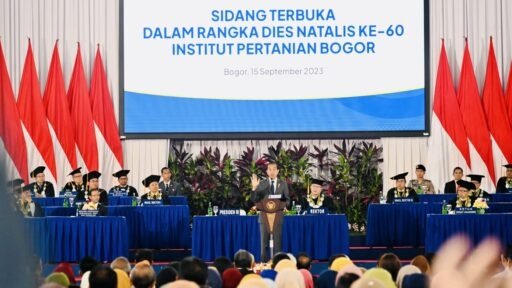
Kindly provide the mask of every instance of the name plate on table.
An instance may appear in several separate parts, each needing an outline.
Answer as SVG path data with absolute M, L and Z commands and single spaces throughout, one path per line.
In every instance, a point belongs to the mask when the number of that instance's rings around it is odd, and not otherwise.
M 307 210 L 307 214 L 328 214 L 328 211 L 324 208 L 308 208 Z
M 97 216 L 98 212 L 98 210 L 78 210 L 78 216 L 88 217 L 92 217 Z
M 395 198 L 393 203 L 397 204 L 404 203 L 413 203 L 414 201 L 414 199 L 412 198 Z
M 226 215 L 224 216 L 231 215 L 240 215 L 240 210 L 238 209 L 220 209 L 218 213 L 218 215 Z
M 459 207 L 455 208 L 455 214 L 476 214 L 476 209 L 472 207 Z
M 272 194 L 274 195 L 269 195 L 268 199 L 281 199 L 282 197 L 282 195 L 280 194 Z
M 109 196 L 128 196 L 128 191 L 126 190 L 121 189 L 119 190 L 113 190 L 110 194 L 109 192 Z
M 161 205 L 163 205 L 163 201 L 161 200 L 142 200 L 141 204 L 144 206 Z

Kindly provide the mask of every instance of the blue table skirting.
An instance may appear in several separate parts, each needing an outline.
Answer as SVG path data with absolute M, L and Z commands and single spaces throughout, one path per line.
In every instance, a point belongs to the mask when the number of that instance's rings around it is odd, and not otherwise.
M 405 203 L 401 204 L 370 204 L 367 216 L 367 226 L 366 243 L 370 246 L 421 246 L 425 244 L 426 218 L 427 214 L 441 214 L 442 207 L 442 203 L 432 203 L 428 204 L 422 203 Z M 487 213 L 512 213 L 512 203 L 502 203 L 490 202 Z
M 504 214 L 487 214 L 481 215 L 470 214 L 448 215 L 427 215 L 427 228 L 425 249 L 427 253 L 435 252 L 439 249 L 443 242 L 450 238 L 452 235 L 461 233 L 466 234 L 474 245 L 478 243 L 487 236 L 493 236 L 501 240 L 503 245 L 512 244 L 512 214 L 508 213 Z
M 64 197 L 49 198 L 35 198 L 34 196 L 33 201 L 37 203 L 43 207 L 52 206 L 63 206 Z M 132 205 L 132 197 L 124 196 L 109 196 L 109 206 L 128 206 Z M 187 198 L 183 196 L 171 196 L 170 199 L 170 205 L 188 205 Z
M 45 263 L 70 262 L 77 262 L 85 256 L 91 256 L 100 261 L 111 261 L 117 257 L 128 255 L 128 240 L 126 219 L 122 217 L 46 217 L 44 218 L 29 218 L 25 219 L 24 228 L 27 233 L 27 239 L 31 240 L 30 248 L 39 255 Z
M 220 256 L 225 256 L 232 258 L 236 251 L 243 248 L 254 254 L 256 261 L 260 261 L 260 234 L 257 216 L 195 216 L 193 220 L 192 243 L 192 254 L 206 261 L 211 261 Z M 295 254 L 302 251 L 306 252 L 314 259 L 327 259 L 332 255 L 338 253 L 349 253 L 349 242 L 348 227 L 345 215 L 305 215 L 303 216 L 285 216 L 283 227 L 282 247 L 284 251 Z
M 190 222 L 189 207 L 184 205 L 176 205 L 172 206 L 141 206 L 137 207 L 127 206 L 108 206 L 108 216 L 122 216 L 126 218 L 129 238 L 128 243 L 130 249 L 144 248 L 157 249 L 167 249 L 172 248 L 176 249 L 183 248 L 183 249 L 190 248 Z M 69 216 L 76 215 L 76 208 L 56 207 L 44 207 L 45 216 Z
M 441 213 L 442 204 L 402 203 L 404 204 L 371 204 L 368 209 L 367 218 L 366 244 L 370 246 L 418 246 L 424 244 L 425 235 L 426 215 L 434 213 Z
M 448 202 L 455 198 L 457 196 L 454 194 L 421 194 L 423 195 L 419 195 L 419 202 L 424 203 L 442 203 L 443 201 L 444 200 Z M 512 202 L 512 193 L 498 193 L 494 194 L 490 194 L 490 201 L 493 202 Z

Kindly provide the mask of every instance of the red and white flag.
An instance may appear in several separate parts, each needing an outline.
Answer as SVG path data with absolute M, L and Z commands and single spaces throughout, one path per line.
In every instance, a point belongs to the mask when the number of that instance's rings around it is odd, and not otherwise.
M 121 142 L 119 136 L 119 131 L 115 116 L 114 109 L 107 82 L 107 78 L 105 72 L 99 46 L 98 46 L 93 69 L 90 92 L 93 119 L 96 125 L 96 135 L 98 144 L 100 171 L 103 171 L 106 175 L 110 175 L 123 167 L 123 152 Z M 101 184 L 109 188 L 115 185 L 112 177 L 105 177 Z
M 68 101 L 66 95 L 65 86 L 58 48 L 58 43 L 56 42 L 54 48 L 45 88 L 43 99 L 44 105 L 50 126 L 50 131 L 52 135 L 56 160 L 58 177 L 57 181 L 59 186 L 57 187 L 62 187 L 67 181 L 66 177 L 71 170 L 77 167 L 76 147 L 75 142 L 72 122 L 70 114 Z
M 506 98 L 508 114 L 508 115 L 511 127 L 512 125 L 512 61 L 511 61 L 508 78 L 506 90 Z
M 486 121 L 485 114 L 483 110 L 479 93 L 477 82 L 474 71 L 468 44 L 466 39 L 466 43 L 461 71 L 458 94 L 458 98 L 464 126 L 468 137 L 472 167 L 471 166 L 472 173 L 485 175 L 486 176 L 482 181 L 482 188 L 488 191 L 495 191 L 496 180 L 496 176 L 494 164 L 490 134 Z
M 466 170 L 471 167 L 468 142 L 454 87 L 444 43 L 443 41 L 440 55 L 435 88 L 432 119 L 431 126 L 431 134 L 428 145 L 428 153 L 429 157 L 428 164 L 429 176 L 435 186 L 443 193 L 444 184 L 452 178 L 452 169 L 458 166 Z
M 25 137 L 27 146 L 28 158 L 28 167 L 30 171 L 38 166 L 43 166 L 47 167 L 46 173 L 46 180 L 55 183 L 58 176 L 56 167 L 54 150 L 52 139 L 49 128 L 40 88 L 30 39 L 26 56 L 20 85 L 17 103 L 19 114 L 25 129 Z
M 81 55 L 80 46 L 78 45 L 77 53 L 72 75 L 68 91 L 68 97 L 70 108 L 70 112 L 73 124 L 73 130 L 75 134 L 75 140 L 82 159 L 88 171 L 98 170 L 99 166 L 98 161 L 98 154 L 94 123 L 91 110 L 91 106 L 87 86 Z M 78 165 L 81 166 L 80 162 Z
M 0 150 L 7 153 L 0 153 L 0 157 L 7 157 L 4 159 L 0 159 L 0 163 L 7 167 L 6 176 L 11 179 L 19 177 L 25 180 L 26 184 L 29 179 L 26 144 L 23 133 L 23 130 L 18 111 L 5 59 L 2 46 L 0 41 L 0 140 Z
M 490 130 L 493 142 L 493 150 L 496 172 L 501 176 L 501 165 L 508 163 L 512 163 L 512 131 L 507 113 L 507 109 L 495 56 L 493 44 L 491 38 L 490 43 L 485 82 L 483 92 L 483 104 L 488 126 Z

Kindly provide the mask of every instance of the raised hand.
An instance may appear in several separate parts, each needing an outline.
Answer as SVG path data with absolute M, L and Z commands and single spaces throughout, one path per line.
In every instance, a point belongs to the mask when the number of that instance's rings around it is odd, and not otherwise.
M 254 191 L 259 184 L 260 183 L 260 179 L 258 178 L 256 174 L 252 174 L 251 180 L 252 190 Z

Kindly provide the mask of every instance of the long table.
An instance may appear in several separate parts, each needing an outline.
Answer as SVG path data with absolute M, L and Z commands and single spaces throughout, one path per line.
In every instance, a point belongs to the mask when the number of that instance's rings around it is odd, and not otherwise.
M 206 261 L 211 261 L 220 256 L 232 257 L 238 249 L 245 249 L 253 253 L 258 262 L 260 258 L 260 234 L 257 216 L 195 216 L 193 220 L 192 241 L 192 254 Z M 349 238 L 347 221 L 345 215 L 304 215 L 302 216 L 285 216 L 283 227 L 282 245 L 283 251 L 294 253 L 305 251 L 314 259 L 327 259 L 335 253 L 349 253 Z
M 31 250 L 39 255 L 45 263 L 73 262 L 77 262 L 85 256 L 91 256 L 100 261 L 111 261 L 119 256 L 128 256 L 128 240 L 126 219 L 123 217 L 46 217 L 42 218 L 28 218 L 24 219 L 24 227 Z
M 512 213 L 494 214 L 487 214 L 481 215 L 470 214 L 448 215 L 427 215 L 427 227 L 425 249 L 427 253 L 436 252 L 445 241 L 455 234 L 461 233 L 466 234 L 474 245 L 478 243 L 486 237 L 493 236 L 501 240 L 502 244 L 508 244 L 512 243 Z
M 50 206 L 63 206 L 64 201 L 65 197 L 51 197 L 39 198 L 33 197 L 33 201 L 37 203 L 43 207 Z M 128 196 L 109 196 L 109 206 L 128 206 L 132 205 L 133 198 Z M 170 205 L 188 205 L 187 198 L 183 196 L 169 196 L 170 201 Z
M 441 214 L 442 207 L 441 203 L 405 203 L 401 204 L 371 204 L 368 209 L 367 218 L 367 225 L 366 244 L 370 246 L 421 246 L 425 244 L 426 219 L 428 214 Z M 500 203 L 490 202 L 487 213 L 508 213 L 512 212 L 512 203 Z
M 136 207 L 128 206 L 108 206 L 108 216 L 122 216 L 126 218 L 129 238 L 128 241 L 129 248 L 134 249 L 140 248 L 163 249 L 186 249 L 190 248 L 190 216 L 189 207 L 185 205 L 177 205 L 171 206 L 168 205 L 164 206 L 140 206 Z M 76 215 L 76 208 L 58 207 L 44 207 L 45 216 L 71 216 Z
M 419 197 L 419 202 L 428 203 L 441 203 L 444 201 L 448 202 L 455 198 L 457 194 L 421 194 L 423 195 L 418 195 Z M 512 202 L 512 193 L 497 193 L 495 194 L 490 194 L 490 202 Z

